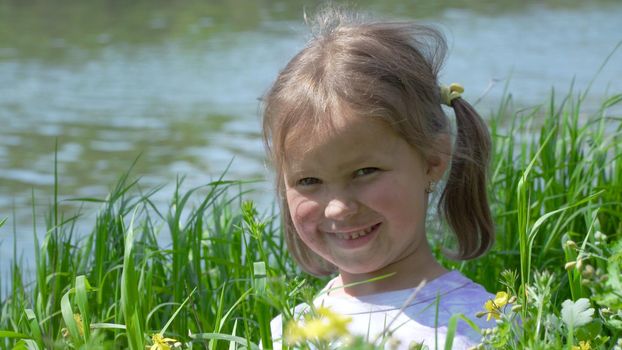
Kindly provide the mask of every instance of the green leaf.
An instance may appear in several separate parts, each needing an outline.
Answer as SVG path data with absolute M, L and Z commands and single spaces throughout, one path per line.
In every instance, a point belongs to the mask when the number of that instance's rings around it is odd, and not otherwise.
M 159 333 L 162 335 L 164 334 L 166 330 L 170 325 L 173 321 L 177 315 L 189 300 L 191 297 L 195 292 L 197 288 L 198 287 L 195 287 L 190 294 L 182 303 L 173 314 L 171 317 Z
M 84 336 L 85 339 L 88 339 L 90 334 L 90 329 L 89 312 L 88 305 L 87 292 L 92 289 L 88 281 L 84 275 L 76 276 L 75 285 L 75 299 L 81 314 L 83 322 Z
M 605 101 L 602 106 L 604 107 L 602 108 L 608 108 L 622 102 L 622 94 L 618 94 L 613 96 L 612 96 Z
M 135 231 L 134 230 L 134 222 L 138 208 L 136 206 L 132 214 L 129 227 L 126 232 L 124 257 L 122 274 L 121 279 L 121 307 L 126 324 L 128 343 L 131 350 L 144 350 L 143 334 L 139 316 L 138 315 L 138 305 L 139 301 L 138 290 L 138 284 L 136 278 L 136 273 L 134 263 L 134 253 L 133 248 Z
M 622 321 L 620 320 L 610 319 L 605 321 L 608 326 L 615 329 L 619 331 L 622 331 Z
M 89 326 L 92 328 L 97 329 L 117 329 L 126 330 L 126 325 L 121 324 L 107 323 L 93 323 Z
M 80 344 L 84 341 L 80 335 L 77 323 L 73 315 L 73 310 L 71 306 L 71 303 L 69 299 L 69 295 L 72 291 L 72 289 L 62 296 L 61 301 L 61 309 L 62 317 L 68 329 L 73 340 L 76 344 Z
M 34 340 L 30 339 L 23 339 L 16 343 L 15 347 L 13 347 L 13 350 L 38 350 L 40 349 L 36 342 Z
M 602 323 L 597 319 L 593 321 L 578 329 L 577 330 L 577 339 L 585 341 L 591 341 L 594 346 L 593 342 L 596 337 L 602 333 Z
M 31 337 L 25 334 L 12 331 L 0 330 L 0 338 L 29 338 Z
M 457 328 L 458 320 L 462 320 L 466 322 L 469 326 L 479 333 L 481 329 L 477 325 L 463 314 L 455 314 L 450 317 L 448 323 L 446 336 L 445 343 L 445 350 L 451 350 L 452 348 L 453 342 Z
M 191 339 L 200 340 L 210 340 L 212 339 L 223 340 L 237 343 L 241 345 L 246 346 L 250 344 L 250 349 L 259 350 L 259 347 L 255 344 L 250 342 L 246 339 L 241 337 L 225 334 L 215 333 L 206 333 L 192 334 L 189 335 Z
M 253 284 L 256 291 L 261 294 L 264 294 L 266 287 L 266 266 L 264 261 L 253 262 Z
M 126 316 L 127 330 L 127 336 L 130 350 L 144 350 L 143 335 L 140 325 L 138 315 L 135 310 L 130 316 Z
M 25 309 L 25 312 L 27 320 L 29 321 L 30 331 L 33 337 L 33 338 L 38 344 L 39 345 L 43 346 L 43 343 L 41 331 L 36 315 L 32 309 Z

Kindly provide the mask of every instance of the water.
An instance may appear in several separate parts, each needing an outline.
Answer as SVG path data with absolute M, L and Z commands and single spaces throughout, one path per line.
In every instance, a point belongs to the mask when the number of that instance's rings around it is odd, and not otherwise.
M 143 188 L 166 184 L 155 200 L 163 206 L 170 198 L 177 176 L 185 175 L 184 189 L 200 185 L 218 177 L 232 160 L 227 179 L 265 178 L 268 173 L 264 164 L 258 100 L 287 60 L 301 48 L 307 35 L 301 19 L 304 2 L 234 1 L 218 4 L 191 1 L 178 4 L 163 2 L 65 1 L 60 3 L 0 1 L 0 203 L 0 219 L 8 217 L 7 224 L 0 229 L 0 273 L 4 277 L 13 255 L 14 242 L 26 265 L 32 260 L 32 197 L 41 235 L 43 218 L 51 201 L 54 181 L 54 154 L 57 147 L 60 199 L 79 197 L 104 198 L 118 177 L 141 155 L 132 174 L 142 177 Z M 553 87 L 563 95 L 574 81 L 576 90 L 584 90 L 605 58 L 622 39 L 618 26 L 622 13 L 622 3 L 614 1 L 517 3 L 513 2 L 478 2 L 476 7 L 463 1 L 447 2 L 442 6 L 432 2 L 377 4 L 364 0 L 359 7 L 389 17 L 416 18 L 439 25 L 448 36 L 450 51 L 442 79 L 447 82 L 460 81 L 466 88 L 465 97 L 473 102 L 492 86 L 477 107 L 485 114 L 497 105 L 507 82 L 517 104 L 527 106 L 544 102 Z M 595 109 L 607 93 L 622 92 L 622 52 L 616 52 L 596 81 L 586 101 L 586 109 Z M 267 207 L 273 200 L 268 181 L 257 184 L 254 198 Z M 63 210 L 75 210 L 71 203 L 64 203 Z M 95 209 L 86 207 L 84 211 L 91 216 Z

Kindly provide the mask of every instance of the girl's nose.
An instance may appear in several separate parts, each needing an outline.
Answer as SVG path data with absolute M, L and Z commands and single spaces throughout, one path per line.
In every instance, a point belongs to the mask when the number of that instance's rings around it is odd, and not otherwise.
M 334 199 L 329 201 L 325 209 L 325 217 L 336 220 L 342 220 L 347 218 L 355 214 L 358 209 L 357 205 L 354 201 L 348 200 Z

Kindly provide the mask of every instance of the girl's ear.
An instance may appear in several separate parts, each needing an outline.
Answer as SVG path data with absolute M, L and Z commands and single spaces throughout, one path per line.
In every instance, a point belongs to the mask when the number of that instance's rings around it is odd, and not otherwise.
M 426 159 L 427 161 L 427 174 L 431 180 L 436 182 L 440 180 L 445 172 L 448 168 L 451 160 L 451 136 L 447 133 L 443 133 L 438 136 L 432 149 Z

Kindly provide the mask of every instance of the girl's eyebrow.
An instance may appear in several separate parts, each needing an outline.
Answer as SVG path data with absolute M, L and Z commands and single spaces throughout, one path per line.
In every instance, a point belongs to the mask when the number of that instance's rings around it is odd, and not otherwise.
M 374 162 L 376 159 L 375 155 L 372 153 L 361 153 L 356 156 L 341 163 L 344 168 L 354 168 L 366 163 Z
M 310 172 L 309 168 L 304 168 L 298 165 L 285 165 L 284 168 L 284 175 L 286 179 L 290 179 L 298 178 L 302 176 L 308 176 Z
M 355 156 L 351 158 L 339 161 L 338 164 L 339 170 L 351 170 L 351 168 L 357 168 L 364 164 L 368 164 L 372 162 L 376 162 L 378 158 L 373 153 L 360 153 Z M 318 163 L 320 164 L 311 164 L 311 166 L 304 166 L 299 162 L 296 161 L 292 162 L 288 162 L 285 168 L 290 175 L 298 175 L 311 172 L 318 168 L 322 169 L 326 169 L 326 164 Z

